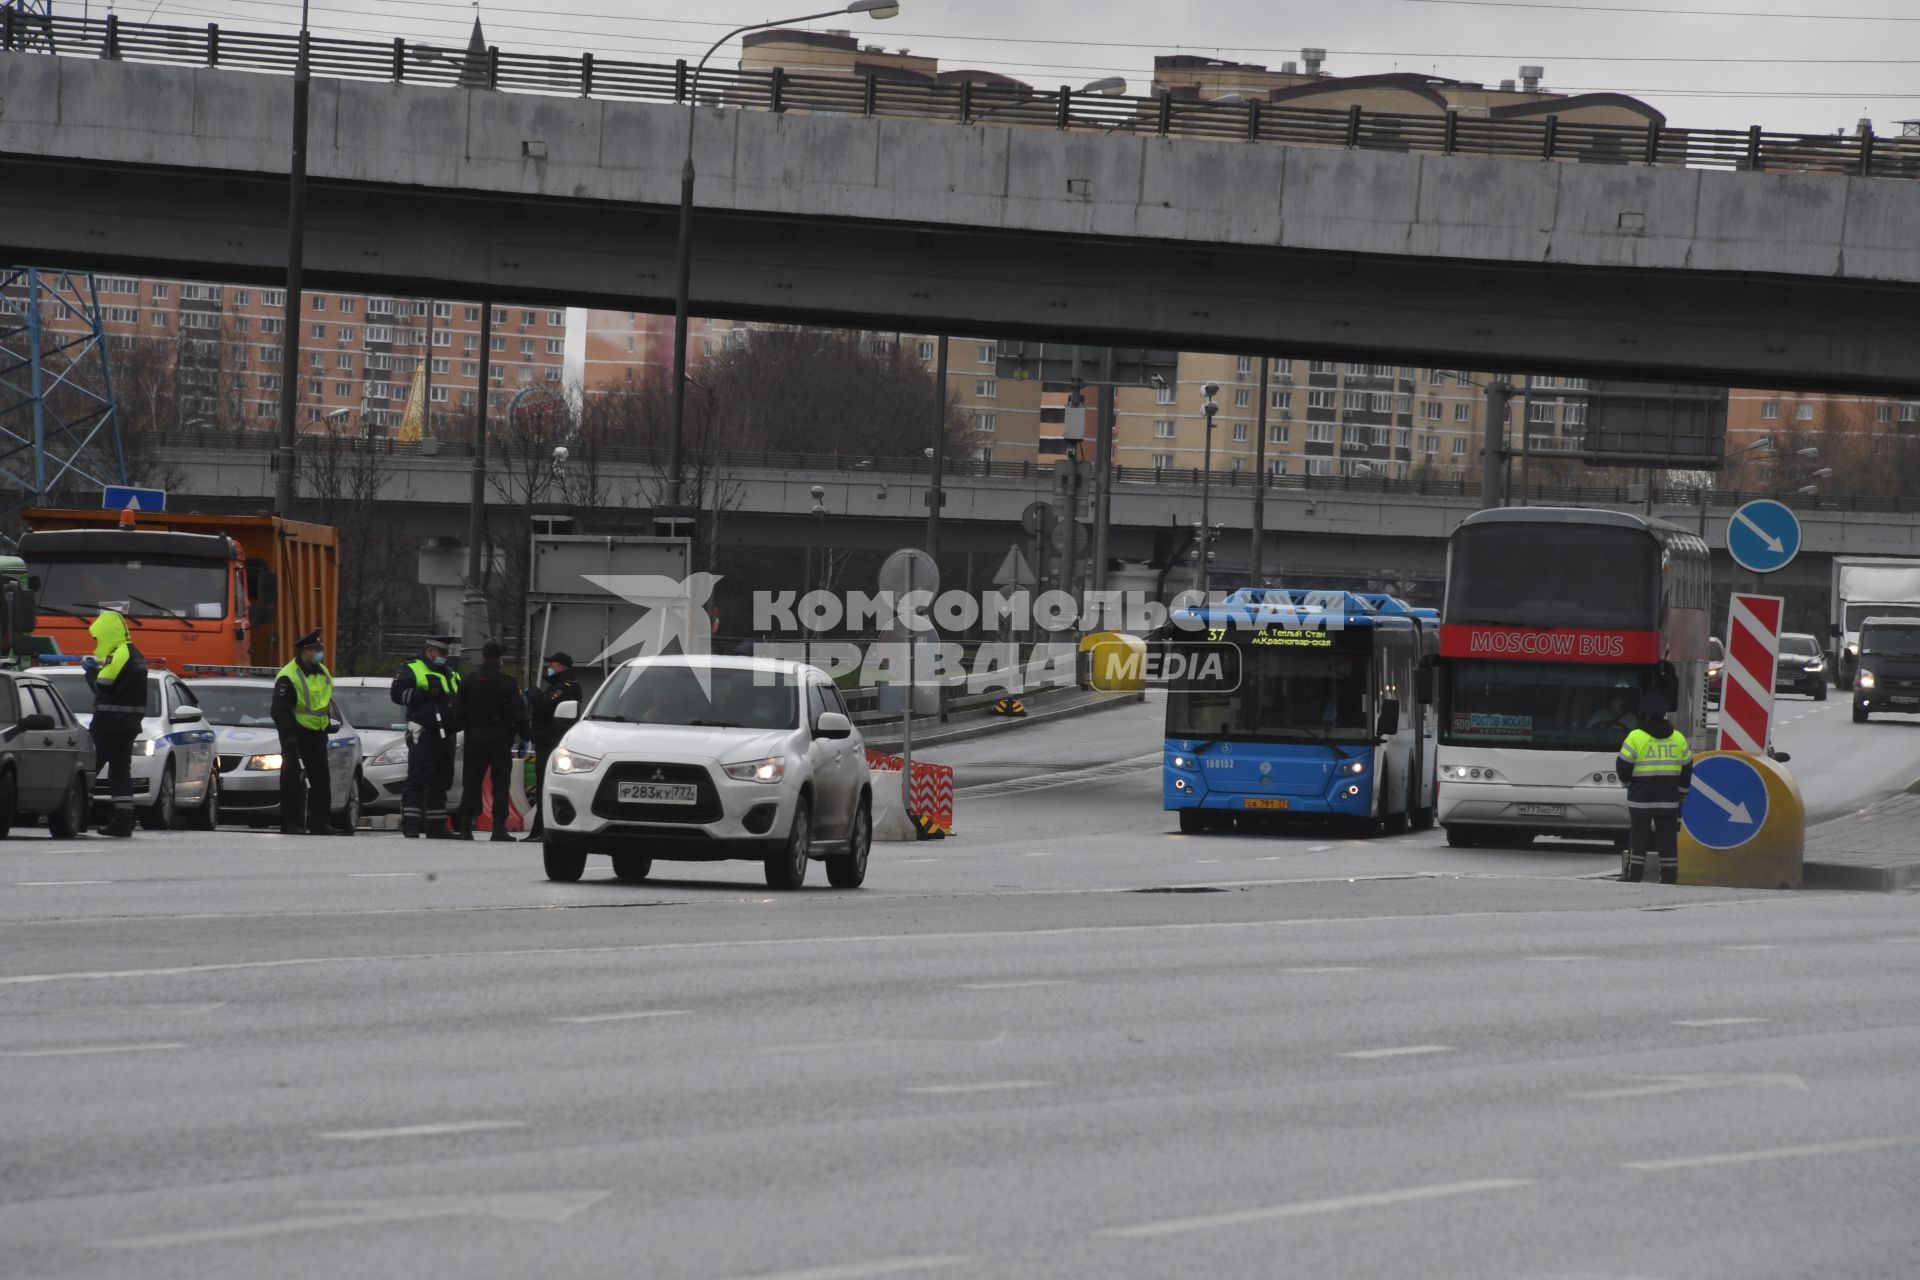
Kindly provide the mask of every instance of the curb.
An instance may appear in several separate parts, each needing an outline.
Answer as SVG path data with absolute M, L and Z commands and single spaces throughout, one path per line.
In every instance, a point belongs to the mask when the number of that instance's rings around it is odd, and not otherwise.
M 1889 893 L 1920 886 L 1920 861 L 1906 861 L 1880 866 L 1848 863 L 1829 863 L 1806 861 L 1803 865 L 1802 889 L 1829 889 Z
M 1120 705 L 1137 703 L 1142 700 L 1137 693 L 1112 693 L 1093 697 L 1084 701 L 1049 710 L 1030 710 L 1026 716 L 1018 718 L 992 717 L 975 723 L 930 730 L 923 735 L 916 727 L 914 742 L 916 750 L 923 746 L 935 747 L 1019 729 L 1024 726 L 1088 714 Z M 863 736 L 867 744 L 878 749 L 898 751 L 900 738 L 896 730 L 887 737 Z

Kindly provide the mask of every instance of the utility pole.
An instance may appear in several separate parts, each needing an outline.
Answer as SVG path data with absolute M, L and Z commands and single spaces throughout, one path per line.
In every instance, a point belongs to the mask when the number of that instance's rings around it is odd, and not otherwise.
M 1105 591 L 1107 586 L 1111 508 L 1111 485 L 1117 416 L 1114 349 L 1105 348 L 1102 359 L 1101 392 L 1098 420 L 1093 501 L 1094 535 L 1092 583 L 1094 591 Z
M 1264 498 L 1267 484 L 1266 471 L 1266 455 L 1268 428 L 1269 386 L 1271 359 L 1263 354 L 1260 361 L 1259 400 L 1250 539 L 1250 585 L 1257 588 L 1263 585 Z
M 1212 538 L 1210 511 L 1212 433 L 1218 408 L 1213 400 L 1219 389 L 1216 383 L 1207 383 L 1204 388 L 1205 402 L 1203 409 L 1205 428 L 1203 451 L 1202 502 L 1199 560 L 1199 584 L 1204 603 L 1210 590 L 1210 569 Z
M 296 483 L 300 336 L 302 317 L 304 233 L 310 80 L 308 16 L 307 3 L 303 0 L 293 90 L 286 270 L 278 446 L 275 457 L 275 513 L 283 518 L 292 518 L 297 491 Z
M 463 599 L 462 640 L 463 659 L 471 664 L 478 662 L 487 622 L 483 583 L 483 550 L 485 539 L 485 475 L 489 410 L 491 337 L 493 306 L 490 299 L 483 304 L 480 344 L 479 378 L 473 424 L 468 523 L 468 557 L 465 590 Z M 533 655 L 522 655 L 524 661 Z
M 945 422 L 948 398 L 949 335 L 943 334 L 937 338 L 936 376 L 936 400 L 932 425 L 931 476 L 928 498 L 926 552 L 938 564 L 940 520 L 944 496 L 942 486 L 945 441 L 947 437 Z
M 1506 417 L 1513 393 L 1513 385 L 1504 378 L 1496 378 L 1486 384 L 1486 419 L 1484 429 L 1480 505 L 1483 510 L 1503 506 L 1502 477 L 1506 454 Z

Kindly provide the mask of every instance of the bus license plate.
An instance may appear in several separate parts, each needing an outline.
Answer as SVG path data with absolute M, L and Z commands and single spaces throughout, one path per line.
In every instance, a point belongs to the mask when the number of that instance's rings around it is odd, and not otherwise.
M 675 805 L 693 805 L 697 803 L 697 786 L 691 783 L 620 782 L 618 786 L 618 800 L 623 803 Z
M 1290 806 L 1290 801 L 1283 798 L 1248 798 L 1243 801 L 1243 808 L 1251 810 L 1287 810 Z
M 1524 817 L 1565 817 L 1567 813 L 1567 806 L 1563 804 L 1537 803 L 1524 803 L 1516 806 L 1517 814 Z

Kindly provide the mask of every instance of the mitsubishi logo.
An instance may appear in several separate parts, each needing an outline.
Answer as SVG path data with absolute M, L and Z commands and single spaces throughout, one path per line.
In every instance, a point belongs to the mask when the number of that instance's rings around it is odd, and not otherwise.
M 652 775 L 652 781 L 657 782 L 662 782 L 666 781 L 664 773 L 661 769 L 656 768 Z

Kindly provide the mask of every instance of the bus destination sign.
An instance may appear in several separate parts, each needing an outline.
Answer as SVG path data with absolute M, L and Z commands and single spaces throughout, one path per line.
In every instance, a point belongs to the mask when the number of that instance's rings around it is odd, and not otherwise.
M 1659 632 L 1447 624 L 1440 628 L 1440 655 L 1447 658 L 1517 659 L 1527 661 L 1638 664 L 1653 664 L 1661 659 L 1661 637 Z

